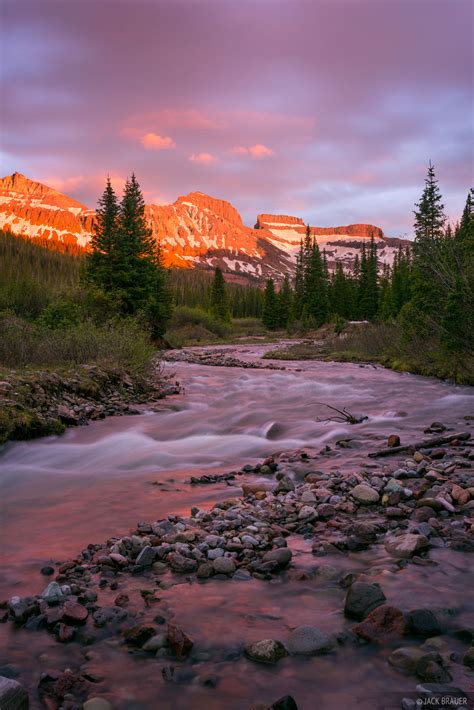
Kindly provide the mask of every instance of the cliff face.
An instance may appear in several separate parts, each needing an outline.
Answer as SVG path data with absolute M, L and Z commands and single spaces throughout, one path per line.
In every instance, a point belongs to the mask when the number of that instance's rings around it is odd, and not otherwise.
M 239 213 L 229 202 L 198 192 L 193 192 L 168 205 L 146 205 L 145 212 L 154 236 L 161 244 L 165 265 L 185 268 L 212 268 L 218 266 L 235 277 L 253 277 L 260 279 L 271 276 L 279 280 L 284 274 L 293 272 L 300 241 L 307 229 L 302 218 L 286 215 L 259 214 L 255 228 L 245 226 Z M 91 237 L 95 212 L 79 202 L 43 184 L 33 181 L 18 173 L 0 179 L 0 227 L 20 235 L 87 248 Z M 385 240 L 381 228 L 368 224 L 356 224 L 339 227 L 311 227 L 311 231 L 327 254 L 330 266 L 340 259 L 349 270 L 356 254 L 367 239 L 373 236 L 377 241 L 381 260 L 391 262 L 397 247 L 392 240 Z
M 85 247 L 89 241 L 95 212 L 75 200 L 40 183 L 30 180 L 20 173 L 15 173 L 0 180 L 0 228 L 7 229 L 14 233 L 36 238 L 40 238 Z

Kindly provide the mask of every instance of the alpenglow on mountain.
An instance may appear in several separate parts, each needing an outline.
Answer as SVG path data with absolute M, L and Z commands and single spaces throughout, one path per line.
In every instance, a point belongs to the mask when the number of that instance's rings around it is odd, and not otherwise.
M 218 265 L 232 278 L 238 280 L 253 278 L 260 280 L 271 276 L 279 280 L 286 274 L 293 274 L 300 241 L 304 236 L 306 228 L 303 220 L 297 217 L 284 215 L 259 214 L 254 228 L 245 226 L 239 213 L 229 202 L 198 192 L 192 192 L 168 205 L 146 205 L 146 215 L 154 236 L 161 245 L 166 266 L 211 269 Z M 47 186 L 31 180 L 18 172 L 0 179 L 0 228 L 19 236 L 48 241 L 52 247 L 58 244 L 88 249 L 95 215 L 94 211 L 70 197 Z M 339 227 L 310 227 L 321 249 L 325 249 L 330 269 L 334 268 L 336 261 L 341 261 L 347 270 L 351 270 L 356 254 L 360 254 L 363 245 L 373 236 L 376 242 L 381 263 L 392 263 L 399 244 L 411 244 L 408 240 L 385 237 L 381 228 L 368 224 L 353 224 Z

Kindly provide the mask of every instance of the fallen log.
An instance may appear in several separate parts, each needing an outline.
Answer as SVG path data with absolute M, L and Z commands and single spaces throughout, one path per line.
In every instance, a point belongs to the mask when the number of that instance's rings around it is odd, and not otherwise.
M 444 436 L 440 436 L 407 445 L 404 445 L 382 449 L 368 454 L 369 457 L 374 458 L 383 457 L 403 452 L 412 451 L 439 446 L 449 443 L 455 440 L 465 441 L 469 439 L 471 435 L 469 432 L 461 432 L 455 434 Z

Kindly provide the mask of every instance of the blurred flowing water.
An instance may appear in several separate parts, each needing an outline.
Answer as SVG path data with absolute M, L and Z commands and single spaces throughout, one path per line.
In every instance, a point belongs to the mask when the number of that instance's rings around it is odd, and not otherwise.
M 201 472 L 236 470 L 271 453 L 305 447 L 318 449 L 349 437 L 352 446 L 321 462 L 321 470 L 358 470 L 369 452 L 381 446 L 390 433 L 399 434 L 403 442 L 419 440 L 425 427 L 436 419 L 457 430 L 466 429 L 465 415 L 474 415 L 473 389 L 391 371 L 379 367 L 317 362 L 288 362 L 284 371 L 215 367 L 171 362 L 166 367 L 185 387 L 184 393 L 161 402 L 157 411 L 102 421 L 47 439 L 6 445 L 0 453 L 1 595 L 37 593 L 46 585 L 38 570 L 44 565 L 74 555 L 88 544 L 126 533 L 140 520 L 153 520 L 170 513 L 188 514 L 191 506 L 209 507 L 218 500 L 240 493 L 237 487 L 220 484 L 207 487 L 191 487 L 188 478 Z M 283 660 L 277 668 L 259 667 L 231 652 L 245 640 L 269 637 L 284 639 L 292 627 L 306 623 L 337 631 L 348 627 L 341 613 L 345 591 L 318 575 L 304 581 L 245 582 L 213 580 L 198 584 L 181 583 L 163 593 L 163 600 L 195 642 L 208 652 L 209 660 L 194 665 L 198 678 L 177 684 L 163 681 L 155 659 L 134 659 L 109 639 L 94 645 L 105 679 L 101 695 L 112 693 L 114 708 L 131 710 L 163 708 L 182 710 L 243 709 L 258 701 L 272 702 L 288 692 L 296 698 L 300 710 L 398 707 L 402 691 L 414 690 L 414 680 L 395 673 L 386 663 L 386 653 L 367 648 L 342 647 L 334 657 Z M 461 618 L 474 625 L 474 603 L 465 593 L 468 581 L 474 589 L 474 575 L 468 554 L 437 550 L 430 555 L 442 564 L 395 571 L 391 560 L 378 548 L 354 555 L 313 558 L 309 542 L 294 540 L 294 566 L 311 571 L 322 564 L 352 571 L 367 571 L 381 583 L 388 600 L 406 607 L 422 604 L 456 608 Z M 60 645 L 42 633 L 12 630 L 5 625 L 0 630 L 0 663 L 16 663 L 22 672 L 21 679 L 34 688 L 44 667 L 73 667 L 85 662 L 78 644 Z M 361 425 L 317 421 L 331 415 L 324 403 L 369 417 Z M 247 361 L 257 360 L 268 346 L 232 346 L 231 353 Z M 216 688 L 202 684 L 205 677 L 213 676 Z M 137 591 L 144 582 L 135 580 Z

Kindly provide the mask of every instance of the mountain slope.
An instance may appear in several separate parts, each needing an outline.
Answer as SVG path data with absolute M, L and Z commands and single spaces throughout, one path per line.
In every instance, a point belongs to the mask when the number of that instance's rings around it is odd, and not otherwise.
M 211 197 L 200 192 L 193 192 L 168 205 L 146 205 L 146 214 L 154 236 L 161 244 L 165 264 L 169 266 L 210 269 L 219 266 L 235 281 L 251 278 L 260 279 L 272 276 L 279 280 L 287 273 L 292 274 L 300 241 L 304 236 L 306 228 L 302 218 L 283 215 L 259 214 L 255 228 L 245 226 L 238 211 L 227 201 Z M 72 198 L 30 179 L 19 173 L 0 179 L 0 228 L 7 229 L 15 234 L 49 241 L 53 245 L 58 243 L 88 248 L 95 212 Z M 372 235 L 376 241 L 381 260 L 391 263 L 400 240 L 387 240 L 380 228 L 366 223 L 332 228 L 311 227 L 311 231 L 327 254 L 330 268 L 340 259 L 347 270 L 351 268 L 356 254 Z

